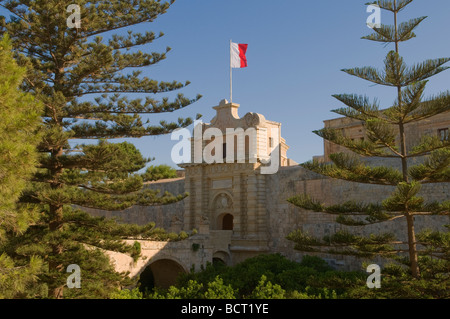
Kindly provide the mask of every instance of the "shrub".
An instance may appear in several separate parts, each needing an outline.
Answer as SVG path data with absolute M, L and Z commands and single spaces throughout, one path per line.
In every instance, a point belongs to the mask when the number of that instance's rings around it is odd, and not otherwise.
M 127 289 L 119 290 L 111 294 L 110 299 L 143 299 L 143 293 L 137 288 L 135 288 L 131 290 Z
M 275 285 L 268 281 L 266 276 L 262 275 L 260 280 L 258 284 L 255 288 L 250 296 L 250 298 L 255 299 L 285 299 L 286 290 L 282 289 L 280 285 L 276 284 Z
M 319 272 L 325 272 L 333 270 L 333 268 L 326 263 L 326 261 L 316 256 L 311 256 L 307 255 L 303 257 L 301 262 L 300 263 L 301 266 L 308 267 L 314 269 Z

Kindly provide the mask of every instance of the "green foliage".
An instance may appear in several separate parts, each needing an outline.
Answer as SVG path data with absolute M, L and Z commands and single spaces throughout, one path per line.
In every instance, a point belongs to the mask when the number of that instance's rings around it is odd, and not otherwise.
M 224 286 L 229 285 L 237 298 L 299 298 L 304 299 L 321 298 L 325 296 L 323 289 L 316 286 L 322 276 L 328 273 L 338 274 L 339 272 L 334 271 L 322 259 L 312 256 L 304 256 L 301 263 L 293 262 L 278 254 L 272 254 L 268 255 L 261 255 L 248 259 L 243 262 L 231 267 L 220 264 L 216 265 L 208 265 L 202 272 L 187 274 L 181 277 L 177 287 L 189 287 L 191 280 L 206 286 L 210 283 L 216 281 L 218 277 L 222 278 Z M 353 283 L 348 279 L 346 289 Z
M 39 141 L 40 116 L 43 106 L 30 94 L 22 92 L 19 87 L 26 73 L 26 68 L 18 66 L 13 57 L 10 36 L 4 35 L 0 42 L 0 112 L 1 117 L 0 126 L 0 216 L 2 227 L 0 231 L 0 242 L 5 239 L 6 232 L 20 233 L 25 231 L 29 224 L 35 220 L 36 216 L 31 207 L 27 206 L 18 206 L 17 202 L 21 194 L 32 175 L 36 170 L 38 155 L 35 149 Z
M 40 113 L 43 107 L 32 95 L 22 92 L 19 87 L 26 73 L 26 68 L 18 66 L 13 58 L 11 41 L 8 35 L 4 35 L 0 41 L 0 163 L 0 280 L 0 299 L 7 298 L 19 298 L 27 296 L 33 297 L 46 293 L 46 286 L 38 282 L 38 277 L 45 269 L 43 259 L 34 255 L 23 261 L 17 260 L 13 254 L 6 254 L 5 248 L 15 236 L 23 233 L 28 229 L 29 225 L 38 219 L 38 213 L 36 209 L 28 205 L 19 205 L 18 200 L 36 168 L 38 157 L 36 149 L 40 136 Z
M 160 165 L 158 166 L 152 166 L 148 167 L 146 171 L 142 176 L 142 177 L 145 182 L 150 181 L 156 181 L 162 179 L 176 178 L 177 176 L 177 170 L 167 165 Z
M 287 238 L 295 243 L 295 249 L 312 252 L 312 251 L 346 255 L 351 255 L 363 257 L 372 257 L 375 255 L 380 255 L 389 256 L 398 251 L 394 249 L 394 244 L 398 243 L 394 234 L 386 233 L 377 235 L 373 234 L 368 237 L 356 235 L 345 230 L 338 231 L 331 235 L 325 236 L 320 240 L 310 235 L 299 230 L 295 230 L 288 235 Z M 316 247 L 322 247 L 321 251 Z
M 362 271 L 335 271 L 322 259 L 316 256 L 305 255 L 300 263 L 291 261 L 278 254 L 256 256 L 234 266 L 216 265 L 209 264 L 204 270 L 184 275 L 179 281 L 177 285 L 165 290 L 157 288 L 143 295 L 138 293 L 138 289 L 117 291 L 113 294 L 113 298 L 134 299 L 146 298 L 153 299 L 239 299 L 345 299 L 354 298 L 360 299 L 449 298 L 449 270 L 447 265 L 440 260 L 429 256 L 420 257 L 419 261 L 422 269 L 427 269 L 423 273 L 423 278 L 419 280 L 413 279 L 404 265 L 398 263 L 386 265 L 382 270 L 381 283 L 381 289 L 371 289 L 367 287 L 366 282 L 368 274 Z M 368 260 L 367 264 L 373 263 Z
M 207 290 L 204 295 L 205 299 L 235 299 L 236 292 L 237 291 L 233 289 L 231 285 L 224 285 L 222 278 L 221 279 L 218 275 L 213 282 L 209 282 L 207 285 Z
M 318 272 L 322 272 L 324 273 L 332 270 L 332 267 L 327 264 L 325 260 L 316 256 L 312 256 L 306 255 L 304 257 L 303 255 L 301 262 L 300 261 L 300 266 L 305 267 L 312 269 L 313 269 Z
M 267 277 L 264 275 L 262 275 L 260 280 L 258 284 L 255 288 L 250 296 L 251 299 L 285 299 L 286 292 L 285 290 L 281 288 L 281 286 L 277 284 L 273 285 L 270 281 L 267 281 Z
M 450 298 L 450 282 L 448 265 L 443 267 L 442 261 L 426 258 L 419 258 L 419 267 L 423 270 L 419 279 L 412 277 L 408 269 L 409 268 L 394 264 L 387 265 L 382 269 L 381 284 L 381 289 L 369 289 L 363 285 L 354 287 L 348 291 L 348 298 L 359 299 L 446 299 Z
M 135 289 L 128 289 L 118 290 L 112 293 L 111 292 L 110 299 L 143 299 L 143 293 L 137 288 L 133 288 Z
M 0 299 L 10 299 L 28 297 L 33 297 L 45 295 L 47 294 L 46 286 L 38 282 L 38 275 L 43 272 L 43 262 L 41 258 L 35 257 L 31 257 L 27 265 L 23 267 L 18 266 L 14 260 L 4 253 L 0 254 Z
M 35 253 L 42 258 L 49 272 L 38 279 L 48 285 L 49 297 L 60 298 L 65 295 L 79 298 L 83 292 L 86 297 L 107 297 L 110 289 L 115 290 L 126 278 L 106 266 L 107 262 L 96 249 L 83 250 L 82 245 L 125 252 L 136 258 L 140 254 L 137 246 L 123 244 L 122 240 L 130 236 L 156 238 L 167 240 L 180 240 L 179 234 L 160 233 L 151 225 L 141 227 L 120 225 L 116 222 L 90 218 L 76 210 L 75 206 L 106 210 L 122 210 L 135 205 L 157 205 L 168 204 L 184 199 L 188 194 L 173 195 L 149 189 L 142 190 L 144 179 L 137 172 L 145 167 L 149 160 L 144 158 L 136 147 L 129 143 L 110 143 L 110 139 L 138 137 L 171 133 L 175 129 L 188 126 L 193 122 L 192 117 L 171 122 L 149 123 L 148 114 L 172 112 L 182 109 L 197 101 L 201 97 L 187 98 L 177 93 L 171 101 L 166 97 L 155 99 L 154 95 L 174 93 L 190 83 L 158 81 L 142 75 L 143 68 L 156 64 L 165 59 L 170 47 L 160 52 L 151 52 L 147 46 L 164 35 L 147 31 L 143 33 L 131 31 L 131 27 L 153 21 L 168 10 L 173 1 L 166 2 L 157 0 L 131 2 L 114 0 L 106 2 L 78 1 L 81 10 L 82 28 L 69 28 L 67 22 L 66 1 L 59 0 L 18 2 L 13 0 L 0 0 L 0 5 L 8 12 L 8 17 L 0 17 L 0 35 L 10 34 L 13 53 L 19 65 L 28 68 L 14 70 L 15 64 L 1 61 L 0 92 L 4 89 L 1 85 L 11 84 L 14 89 L 6 98 L 8 107 L 2 108 L 2 118 L 8 118 L 8 112 L 23 112 L 18 121 L 0 122 L 0 130 L 8 128 L 9 134 L 0 134 L 13 155 L 19 155 L 16 160 L 8 159 L 10 166 L 19 173 L 11 175 L 10 184 L 16 184 L 22 188 L 11 192 L 11 206 L 20 194 L 21 203 L 32 206 L 41 213 L 33 219 L 29 210 L 24 212 L 19 223 L 11 222 L 11 227 L 22 233 L 3 249 L 22 258 L 21 265 Z M 84 286 L 92 289 L 70 290 L 65 288 L 66 266 L 75 263 L 89 267 L 97 262 L 102 264 L 83 277 Z M 23 191 L 22 172 L 25 176 L 34 173 L 32 180 Z M 10 57 L 9 47 L 1 45 L 1 58 Z M 100 139 L 99 143 L 77 144 L 79 139 Z M 43 125 L 41 135 L 34 134 L 38 123 Z M 122 34 L 113 34 L 120 29 L 129 31 Z M 16 92 L 19 85 L 27 94 Z M 96 279 L 98 283 L 89 282 L 89 276 Z M 21 143 L 25 136 L 31 143 Z M 31 155 L 37 148 L 40 156 Z M 34 225 L 25 232 L 29 224 Z
M 203 284 L 200 284 L 194 280 L 190 280 L 187 285 L 180 288 L 173 286 L 169 287 L 167 291 L 155 289 L 153 293 L 147 296 L 150 299 L 204 299 L 204 293 Z

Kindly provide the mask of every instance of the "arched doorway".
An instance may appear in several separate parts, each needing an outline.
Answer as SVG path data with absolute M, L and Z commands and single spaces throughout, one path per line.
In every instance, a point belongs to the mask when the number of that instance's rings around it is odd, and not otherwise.
M 229 213 L 234 211 L 233 204 L 231 196 L 228 193 L 222 192 L 214 196 L 212 200 L 211 211 L 211 218 L 214 222 L 212 224 L 212 229 L 217 230 L 234 230 L 234 216 Z
M 140 290 L 143 291 L 146 289 L 150 290 L 156 287 L 167 289 L 171 286 L 176 284 L 177 277 L 181 274 L 186 272 L 185 271 L 182 266 L 177 262 L 170 259 L 160 259 L 156 261 L 149 264 L 140 275 Z
M 213 254 L 213 260 L 212 258 L 213 264 L 214 266 L 219 267 L 225 266 L 230 264 L 230 255 L 226 252 L 222 251 L 218 251 Z
M 233 223 L 234 219 L 233 215 L 229 214 L 225 214 L 222 219 L 222 230 L 233 230 Z

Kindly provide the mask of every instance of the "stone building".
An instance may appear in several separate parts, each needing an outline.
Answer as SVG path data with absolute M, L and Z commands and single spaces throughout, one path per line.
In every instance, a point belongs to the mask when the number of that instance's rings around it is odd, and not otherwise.
M 426 119 L 422 121 L 410 123 L 405 126 L 406 144 L 407 151 L 410 151 L 413 146 L 418 144 L 421 139 L 425 136 L 437 136 L 442 140 L 449 140 L 450 118 L 450 112 L 445 112 Z M 365 129 L 361 121 L 343 117 L 324 121 L 324 127 L 326 128 L 341 129 L 343 136 L 351 138 L 353 140 L 364 140 L 366 137 Z M 345 152 L 349 152 L 347 149 L 339 145 L 337 145 L 325 140 L 324 143 L 324 155 L 316 158 L 326 162 L 330 160 L 329 155 L 334 153 Z M 396 145 L 400 144 L 399 138 L 397 138 Z
M 394 191 L 395 187 L 353 183 L 329 178 L 316 174 L 301 167 L 287 157 L 288 146 L 281 135 L 281 123 L 266 120 L 262 114 L 248 113 L 241 118 L 238 114 L 239 105 L 223 100 L 215 109 L 217 113 L 210 123 L 201 123 L 194 128 L 194 136 L 191 140 L 191 161 L 180 165 L 184 170 L 184 177 L 147 183 L 146 187 L 158 189 L 176 194 L 188 192 L 189 196 L 176 204 L 154 207 L 135 207 L 122 211 L 109 212 L 87 209 L 92 215 L 115 217 L 127 223 L 145 224 L 153 221 L 158 226 L 172 232 L 198 230 L 197 234 L 179 242 L 161 242 L 141 241 L 143 258 L 134 264 L 131 258 L 120 254 L 110 254 L 119 271 L 128 271 L 134 276 L 149 268 L 154 276 L 155 285 L 166 287 L 173 283 L 177 273 L 200 269 L 209 262 L 220 261 L 230 266 L 261 253 L 279 253 L 293 260 L 300 261 L 304 253 L 295 250 L 293 243 L 285 238 L 290 232 L 299 229 L 318 237 L 331 234 L 346 227 L 335 222 L 334 217 L 327 214 L 306 211 L 289 204 L 286 200 L 293 195 L 306 193 L 328 205 L 349 200 L 367 202 L 380 202 Z M 417 139 L 424 134 L 440 134 L 446 138 L 450 124 L 449 113 L 433 118 L 427 123 L 409 129 L 410 135 Z M 385 232 L 394 232 L 400 240 L 407 240 L 406 223 L 402 218 L 391 222 L 362 227 L 353 227 L 352 230 L 362 234 Z M 325 127 L 341 127 L 347 135 L 356 138 L 365 138 L 361 123 L 344 119 L 325 120 Z M 450 182 L 423 186 L 421 193 L 427 200 L 450 200 Z M 352 257 L 321 254 L 329 263 L 339 269 L 359 269 L 362 261 Z M 442 224 L 450 224 L 450 217 L 434 216 L 430 217 L 416 216 L 416 231 L 426 228 L 443 230 Z M 323 159 L 327 159 L 330 153 L 340 150 L 325 141 Z M 399 163 L 392 162 L 393 167 Z
M 239 105 L 222 100 L 219 106 L 214 107 L 217 113 L 210 123 L 200 124 L 199 130 L 206 139 L 200 139 L 194 136 L 192 140 L 192 153 L 191 163 L 178 165 L 185 169 L 185 190 L 190 194 L 185 203 L 184 216 L 184 229 L 198 229 L 201 233 L 220 234 L 224 231 L 230 233 L 228 255 L 227 260 L 231 259 L 231 254 L 235 263 L 256 254 L 269 251 L 268 233 L 269 225 L 269 217 L 267 213 L 266 179 L 265 174 L 261 171 L 264 167 L 263 161 L 271 158 L 277 164 L 275 172 L 281 167 L 292 166 L 298 164 L 287 158 L 286 153 L 289 147 L 281 136 L 281 123 L 266 120 L 263 115 L 255 113 L 248 113 L 241 119 L 238 114 Z M 206 150 L 218 137 L 222 140 L 210 150 L 215 156 L 217 151 L 223 152 L 214 163 L 208 163 L 206 157 L 195 163 L 194 157 L 194 144 L 199 142 L 202 150 Z M 208 130 L 222 136 L 209 137 Z M 226 153 L 233 156 L 227 158 Z

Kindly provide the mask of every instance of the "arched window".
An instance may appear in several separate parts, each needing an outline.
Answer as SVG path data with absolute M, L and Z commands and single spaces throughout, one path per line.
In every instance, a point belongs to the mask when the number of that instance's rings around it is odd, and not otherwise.
M 233 215 L 229 214 L 225 214 L 223 217 L 222 222 L 222 230 L 233 230 Z

